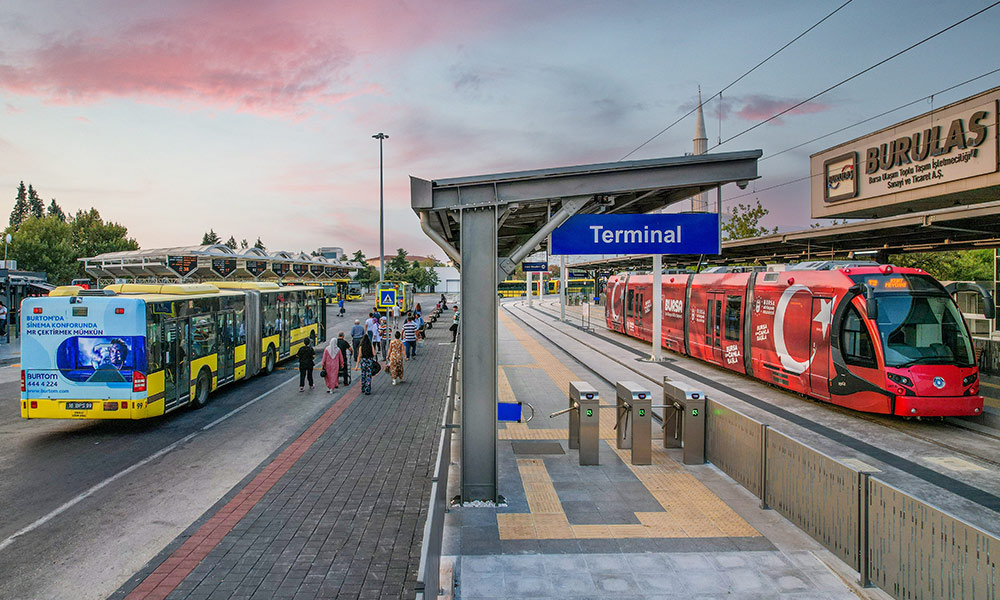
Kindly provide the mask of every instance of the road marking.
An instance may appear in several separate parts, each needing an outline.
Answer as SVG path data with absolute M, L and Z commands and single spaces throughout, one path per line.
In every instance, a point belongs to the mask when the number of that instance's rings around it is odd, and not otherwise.
M 0 552 L 10 545 L 19 537 L 36 529 L 61 514 L 108 485 L 177 448 L 181 445 L 271 394 L 296 379 L 292 377 L 228 413 L 215 421 L 159 450 L 155 453 L 98 483 L 5 539 L 0 544 Z

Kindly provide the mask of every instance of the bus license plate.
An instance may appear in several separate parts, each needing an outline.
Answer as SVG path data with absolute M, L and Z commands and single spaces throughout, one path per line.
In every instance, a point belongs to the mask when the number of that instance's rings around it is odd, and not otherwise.
M 66 402 L 64 407 L 68 410 L 88 410 L 92 409 L 93 403 L 91 402 Z

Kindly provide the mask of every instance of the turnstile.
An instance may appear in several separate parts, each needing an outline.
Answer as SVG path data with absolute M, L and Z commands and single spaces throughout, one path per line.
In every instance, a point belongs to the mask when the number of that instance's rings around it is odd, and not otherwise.
M 568 446 L 572 449 L 579 449 L 579 465 L 599 465 L 599 413 L 600 401 L 599 394 L 595 388 L 586 382 L 574 381 L 569 384 L 569 408 L 550 414 L 550 418 L 569 412 L 569 425 Z
M 704 392 L 699 388 L 678 382 L 673 382 L 664 376 L 663 387 L 663 395 L 664 415 L 663 420 L 664 448 L 683 447 L 683 464 L 705 464 L 705 414 L 706 398 Z
M 618 449 L 631 449 L 631 464 L 636 465 L 651 465 L 651 411 L 652 393 L 647 389 L 634 382 L 626 381 L 619 381 L 616 385 L 616 441 Z

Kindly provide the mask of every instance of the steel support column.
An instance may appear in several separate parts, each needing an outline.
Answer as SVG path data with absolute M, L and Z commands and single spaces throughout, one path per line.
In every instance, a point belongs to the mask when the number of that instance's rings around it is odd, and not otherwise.
M 497 211 L 495 207 L 467 208 L 461 211 L 461 253 L 462 260 L 461 299 L 462 430 L 461 492 L 463 501 L 484 500 L 497 501 L 496 419 L 497 385 Z
M 533 304 L 533 291 L 532 286 L 533 272 L 529 271 L 525 273 L 526 277 L 526 289 L 528 297 L 527 301 L 530 308 Z
M 567 273 L 567 268 L 566 255 L 560 255 L 560 320 L 564 322 L 566 321 L 565 309 L 566 305 L 566 297 L 568 280 Z
M 653 258 L 652 330 L 652 343 L 651 360 L 656 361 L 660 361 L 662 357 L 662 329 L 661 325 L 663 304 L 662 299 L 662 255 L 654 253 Z

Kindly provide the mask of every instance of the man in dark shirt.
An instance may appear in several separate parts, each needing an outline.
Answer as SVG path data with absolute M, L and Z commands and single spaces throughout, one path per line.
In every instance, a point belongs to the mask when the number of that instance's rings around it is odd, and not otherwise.
M 307 338 L 302 347 L 298 350 L 297 355 L 299 366 L 299 370 L 300 392 L 304 391 L 304 383 L 308 377 L 309 387 L 310 391 L 314 389 L 313 373 L 313 369 L 315 357 L 315 351 L 312 346 L 311 341 Z
M 344 333 L 340 331 L 337 341 L 336 340 L 337 346 L 340 350 L 343 357 L 343 361 L 340 374 L 343 378 L 344 385 L 348 385 L 350 382 L 350 371 L 349 367 L 350 361 L 349 355 L 353 359 L 351 344 L 346 341 Z

